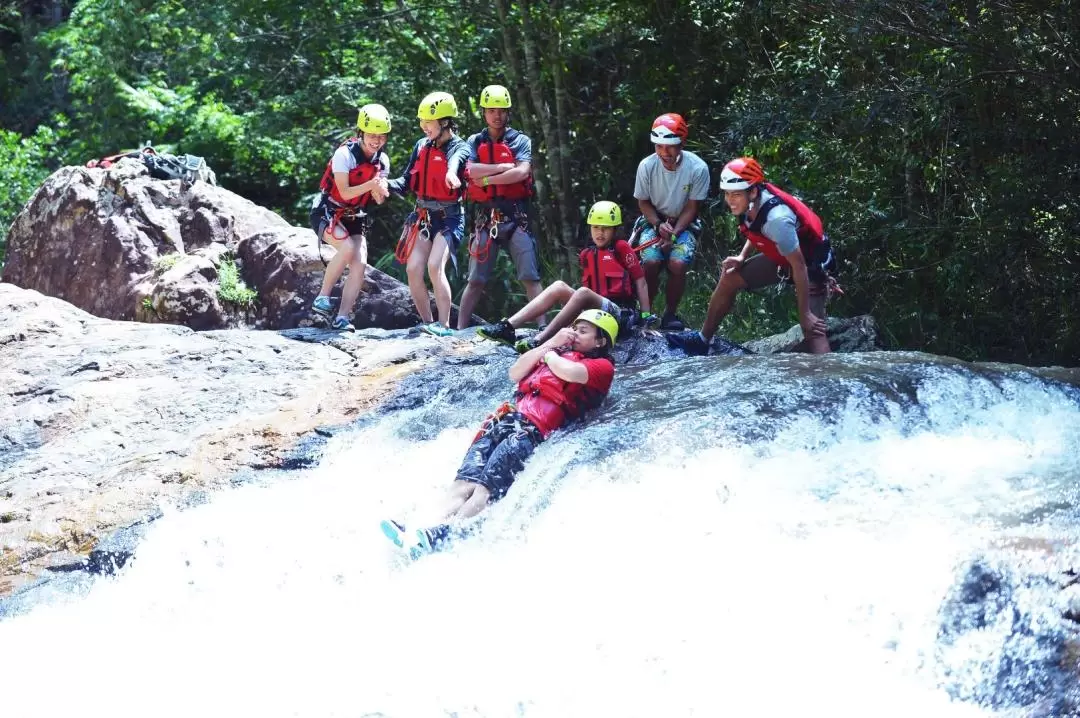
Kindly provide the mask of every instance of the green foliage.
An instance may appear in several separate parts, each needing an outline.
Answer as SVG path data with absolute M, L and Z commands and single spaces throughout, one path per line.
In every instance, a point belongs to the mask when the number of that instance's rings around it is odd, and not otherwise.
M 34 192 L 50 173 L 53 164 L 50 157 L 63 133 L 42 125 L 31 137 L 23 137 L 16 133 L 0 129 L 0 266 L 2 268 L 8 230 L 13 221 Z
M 155 275 L 159 276 L 165 273 L 178 263 L 183 256 L 179 253 L 172 253 L 159 257 L 153 264 Z
M 258 296 L 255 291 L 247 287 L 240 275 L 238 267 L 234 259 L 225 256 L 218 267 L 218 285 L 217 295 L 222 301 L 230 303 L 246 309 L 253 307 Z

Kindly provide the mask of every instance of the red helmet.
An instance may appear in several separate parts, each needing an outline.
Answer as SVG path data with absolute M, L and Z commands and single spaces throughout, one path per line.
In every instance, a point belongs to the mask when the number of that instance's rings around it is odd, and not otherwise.
M 764 183 L 765 177 L 761 166 L 753 157 L 741 157 L 727 163 L 722 170 L 719 186 L 721 191 L 732 191 L 745 190 L 755 185 Z
M 674 113 L 666 113 L 657 117 L 653 122 L 650 137 L 652 143 L 664 145 L 685 144 L 688 137 L 688 127 L 681 115 Z

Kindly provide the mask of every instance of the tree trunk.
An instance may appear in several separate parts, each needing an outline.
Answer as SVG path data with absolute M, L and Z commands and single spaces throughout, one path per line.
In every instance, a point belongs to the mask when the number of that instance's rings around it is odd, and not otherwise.
M 548 156 L 547 166 L 551 190 L 551 203 L 545 203 L 544 212 L 551 217 L 550 227 L 555 228 L 559 231 L 552 234 L 556 241 L 556 258 L 562 275 L 568 268 L 566 260 L 568 246 L 565 239 L 568 235 L 566 228 L 562 226 L 565 212 L 562 206 L 567 198 L 560 196 L 565 183 L 561 165 L 558 159 L 562 155 L 561 139 L 544 97 L 540 61 L 536 43 L 537 39 L 535 26 L 532 21 L 532 0 L 521 0 L 523 31 L 523 48 L 525 59 L 525 72 L 529 91 L 543 134 Z
M 552 159 L 553 164 L 558 163 L 561 182 L 558 188 L 560 199 L 559 206 L 560 233 L 567 265 L 572 267 L 576 263 L 578 214 L 573 186 L 569 151 L 570 143 L 568 126 L 569 106 L 569 99 L 564 80 L 564 65 L 562 51 L 562 40 L 561 23 L 558 18 L 560 2 L 552 2 L 551 7 L 554 31 L 554 41 L 555 52 L 551 53 L 551 70 L 555 99 L 555 129 L 558 140 L 557 153 Z

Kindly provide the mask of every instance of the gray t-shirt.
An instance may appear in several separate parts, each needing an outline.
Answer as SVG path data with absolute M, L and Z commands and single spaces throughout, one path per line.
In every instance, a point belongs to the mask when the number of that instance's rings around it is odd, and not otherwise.
M 702 201 L 706 199 L 709 188 L 709 171 L 706 163 L 695 154 L 684 150 L 681 154 L 681 160 L 674 171 L 667 171 L 656 154 L 651 154 L 639 163 L 636 174 L 634 194 L 635 199 L 650 201 L 659 213 L 665 217 L 675 219 L 682 213 L 688 199 Z
M 770 210 L 761 230 L 765 237 L 774 242 L 782 255 L 787 255 L 800 246 L 797 234 L 797 219 L 793 210 L 781 203 L 775 206 Z M 773 197 L 772 193 L 762 188 L 759 202 L 763 203 Z

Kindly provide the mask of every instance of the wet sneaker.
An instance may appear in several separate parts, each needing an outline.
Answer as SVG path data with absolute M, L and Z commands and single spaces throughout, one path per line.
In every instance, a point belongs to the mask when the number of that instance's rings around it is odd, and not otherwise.
M 513 326 L 505 318 L 496 323 L 482 326 L 477 329 L 477 334 L 487 339 L 513 346 L 516 340 L 516 332 Z
M 403 524 L 395 520 L 383 520 L 380 525 L 381 531 L 395 546 L 414 560 L 426 553 L 430 552 L 430 543 L 424 535 L 424 544 L 421 543 L 421 535 L 424 531 L 409 532 Z
M 661 324 L 661 329 L 676 331 L 681 331 L 685 329 L 685 326 L 682 320 L 673 314 L 664 314 Z
M 341 316 L 337 316 L 333 321 L 331 326 L 333 330 L 348 331 L 354 331 L 354 327 L 346 317 Z
M 419 328 L 423 331 L 438 337 L 452 336 L 453 331 L 444 325 L 437 321 L 431 322 L 433 323 L 423 325 Z
M 312 311 L 325 317 L 329 318 L 333 311 L 333 310 L 330 298 L 325 296 L 317 296 L 312 305 Z
M 532 338 L 528 338 L 519 340 L 513 344 L 513 347 L 517 353 L 522 354 L 534 349 L 538 346 Z

